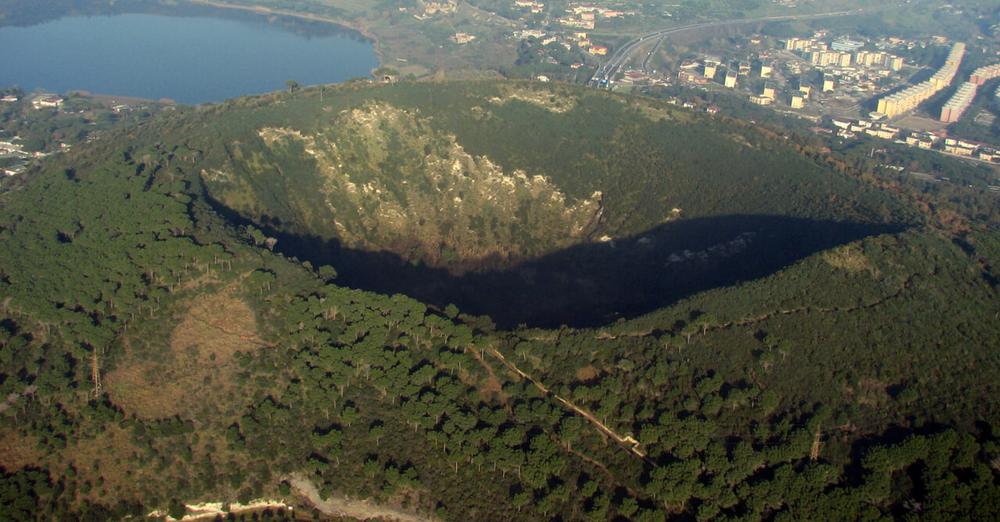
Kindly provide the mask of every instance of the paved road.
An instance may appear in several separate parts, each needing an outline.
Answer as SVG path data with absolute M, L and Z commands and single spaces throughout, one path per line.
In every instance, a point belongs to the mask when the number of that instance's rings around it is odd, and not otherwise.
M 666 37 L 674 34 L 696 29 L 707 29 L 729 25 L 741 25 L 766 22 L 817 19 L 858 14 L 867 10 L 863 8 L 855 10 L 803 15 L 783 15 L 744 20 L 728 20 L 698 23 L 658 30 L 641 35 L 617 49 L 607 61 L 599 67 L 589 82 L 593 86 L 604 86 L 615 77 L 638 49 L 653 40 L 657 40 L 654 46 L 645 56 L 641 67 L 645 69 L 652 55 Z

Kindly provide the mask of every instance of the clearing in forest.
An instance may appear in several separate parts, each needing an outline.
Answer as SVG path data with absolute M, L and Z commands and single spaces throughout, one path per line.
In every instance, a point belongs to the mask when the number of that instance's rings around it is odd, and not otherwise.
M 105 379 L 112 400 L 126 411 L 148 419 L 162 419 L 183 413 L 198 416 L 206 415 L 216 418 L 229 412 L 217 411 L 222 404 L 234 405 L 234 401 L 213 399 L 237 398 L 235 376 L 238 366 L 234 358 L 237 353 L 254 351 L 268 344 L 259 338 L 255 316 L 252 309 L 235 295 L 238 288 L 235 283 L 215 293 L 188 303 L 182 318 L 170 335 L 167 346 L 158 346 L 154 339 L 150 347 L 164 350 L 164 355 L 155 359 L 147 354 L 138 354 L 130 348 L 125 358 Z
M 25 437 L 19 434 L 15 429 L 8 427 L 0 430 L 0 467 L 9 471 L 17 470 L 34 465 L 44 457 L 44 453 L 39 447 L 37 437 Z

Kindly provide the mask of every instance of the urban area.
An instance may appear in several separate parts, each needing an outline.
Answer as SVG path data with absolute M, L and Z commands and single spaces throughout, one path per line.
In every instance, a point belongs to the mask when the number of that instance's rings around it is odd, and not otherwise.
M 70 150 L 74 145 L 93 141 L 117 123 L 146 119 L 156 111 L 172 104 L 133 99 L 94 95 L 84 92 L 74 92 L 63 95 L 46 92 L 26 93 L 17 88 L 10 88 L 0 93 L 0 175 L 15 176 L 24 173 L 35 160 Z
M 1000 163 L 1000 139 L 974 139 L 954 132 L 955 124 L 965 119 L 991 128 L 996 115 L 987 108 L 1000 105 L 1000 50 L 987 43 L 969 44 L 942 36 L 914 39 L 891 36 L 869 38 L 822 29 L 812 33 L 778 38 L 760 32 L 688 49 L 688 55 L 658 68 L 657 51 L 663 54 L 661 42 L 644 48 L 638 44 L 631 55 L 618 58 L 623 64 L 599 85 L 618 91 L 677 85 L 736 95 L 753 104 L 815 122 L 817 132 L 834 134 L 844 139 L 871 137 L 972 160 Z M 554 12 L 541 0 L 513 0 L 513 8 L 522 14 L 521 22 L 533 21 L 532 26 L 512 33 L 550 65 L 565 65 L 572 69 L 599 70 L 623 43 L 608 39 L 609 27 L 642 15 L 633 10 L 611 8 L 591 3 L 569 3 L 563 12 Z M 475 35 L 454 34 L 453 42 L 471 41 Z M 549 82 L 551 74 L 536 74 L 535 79 Z M 706 105 L 707 112 L 719 112 L 718 106 Z

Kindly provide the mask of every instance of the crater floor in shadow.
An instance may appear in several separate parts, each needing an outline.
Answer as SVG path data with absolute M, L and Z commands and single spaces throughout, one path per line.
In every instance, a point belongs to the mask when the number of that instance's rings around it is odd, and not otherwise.
M 736 215 L 719 217 L 687 219 L 664 224 L 640 235 L 601 243 L 582 244 L 502 270 L 454 275 L 445 270 L 412 263 L 394 254 L 346 249 L 334 240 L 269 231 L 279 239 L 278 251 L 318 265 L 333 265 L 339 273 L 337 284 L 388 294 L 401 293 L 441 308 L 453 302 L 464 313 L 490 316 L 500 329 L 524 325 L 534 327 L 597 327 L 621 318 L 630 318 L 661 308 L 695 293 L 765 276 L 813 253 L 873 235 L 901 231 L 904 226 L 815 220 L 769 215 Z

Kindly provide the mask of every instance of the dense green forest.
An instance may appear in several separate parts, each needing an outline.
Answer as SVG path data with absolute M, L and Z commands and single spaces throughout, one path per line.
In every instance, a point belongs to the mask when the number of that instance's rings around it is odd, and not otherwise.
M 657 101 L 575 89 L 502 82 L 313 88 L 164 113 L 38 165 L 21 179 L 5 180 L 0 197 L 0 517 L 15 520 L 119 519 L 151 513 L 181 515 L 187 503 L 278 498 L 298 505 L 301 518 L 320 517 L 301 497 L 302 482 L 314 484 L 325 499 L 363 498 L 431 520 L 793 520 L 992 519 L 1000 510 L 1000 413 L 997 403 L 1000 236 L 994 194 L 930 189 L 892 177 L 873 159 L 850 149 L 836 150 L 803 136 L 671 108 Z M 413 299 L 405 279 L 430 276 L 439 283 L 484 288 L 499 305 L 527 307 L 525 323 L 548 311 L 502 290 L 513 281 L 533 276 L 555 307 L 604 307 L 585 327 L 517 327 L 457 304 Z M 362 226 L 385 209 L 427 212 L 449 200 L 476 201 L 498 224 L 479 222 L 473 206 L 448 230 L 454 265 L 385 250 L 406 233 L 381 239 L 383 225 Z M 520 245 L 521 254 L 486 269 L 455 265 L 483 232 L 500 244 Z M 601 217 L 578 237 L 566 223 L 599 190 Z M 513 223 L 558 230 L 511 231 Z M 359 215 L 340 217 L 359 200 Z

